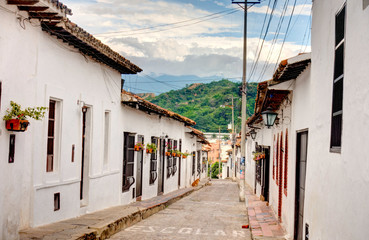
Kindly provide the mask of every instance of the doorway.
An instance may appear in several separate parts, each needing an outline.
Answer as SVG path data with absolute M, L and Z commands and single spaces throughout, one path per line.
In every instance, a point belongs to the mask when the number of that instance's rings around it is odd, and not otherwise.
M 164 170 L 165 152 L 165 146 L 166 144 L 165 139 L 160 139 L 159 154 L 159 159 L 158 176 L 158 195 L 162 195 L 164 191 Z
M 89 178 L 89 173 L 90 153 L 90 149 L 91 129 L 91 125 L 92 121 L 91 118 L 92 116 L 90 107 L 84 106 L 82 109 L 82 147 L 81 166 L 81 170 L 80 191 L 80 195 L 81 205 L 83 206 L 87 205 L 88 201 Z
M 136 197 L 139 202 L 141 200 L 142 192 L 142 178 L 143 160 L 143 151 L 137 151 L 137 163 L 136 182 Z M 140 135 L 138 135 L 138 137 L 137 141 L 143 145 L 144 145 L 144 136 Z
M 295 201 L 295 215 L 294 222 L 295 220 L 294 240 L 303 240 L 303 223 L 304 209 L 305 191 L 306 169 L 307 158 L 308 136 L 308 130 L 303 132 L 297 133 L 297 140 L 296 163 L 296 178 Z
M 265 157 L 262 161 L 262 172 L 261 195 L 262 195 L 264 199 L 262 200 L 267 201 L 269 201 L 269 184 L 270 166 L 270 149 L 268 146 L 267 148 L 263 148 L 263 152 L 265 153 Z

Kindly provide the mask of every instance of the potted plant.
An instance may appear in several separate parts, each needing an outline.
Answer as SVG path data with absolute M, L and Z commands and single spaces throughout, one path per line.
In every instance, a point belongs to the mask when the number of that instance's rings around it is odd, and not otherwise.
M 177 157 L 181 157 L 182 153 L 178 150 L 173 151 L 175 152 L 175 156 Z
M 149 153 L 153 153 L 153 152 L 155 153 L 157 149 L 157 147 L 155 143 L 150 143 L 152 144 L 148 143 L 146 146 L 146 152 Z
M 189 155 L 191 154 L 187 152 L 183 153 L 182 152 L 182 157 L 185 158 L 187 158 L 188 154 Z
M 29 124 L 30 124 L 27 118 L 32 118 L 36 120 L 40 120 L 44 118 L 47 108 L 48 107 L 35 107 L 33 108 L 29 107 L 23 110 L 22 111 L 21 105 L 18 104 L 12 101 L 10 103 L 11 108 L 6 110 L 6 115 L 2 117 L 5 122 L 7 130 L 12 131 L 22 132 L 26 131 Z
M 144 150 L 144 146 L 141 142 L 137 142 L 134 147 L 134 151 L 140 151 Z
M 166 151 L 165 154 L 167 156 L 171 156 L 171 152 L 170 151 Z

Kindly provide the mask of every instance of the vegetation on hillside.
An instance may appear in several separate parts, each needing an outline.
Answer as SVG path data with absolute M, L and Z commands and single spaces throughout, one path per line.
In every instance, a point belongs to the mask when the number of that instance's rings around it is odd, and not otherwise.
M 235 122 L 236 130 L 240 132 L 241 120 L 241 95 L 240 91 L 241 83 L 237 82 L 232 82 L 223 78 L 223 80 L 206 84 L 193 84 L 185 88 L 178 90 L 173 90 L 159 95 L 155 97 L 149 97 L 147 100 L 162 107 L 194 120 L 198 124 L 194 127 L 204 132 L 218 132 L 219 125 L 222 132 L 227 132 L 227 125 L 231 123 L 232 119 L 232 111 L 230 107 L 221 107 L 221 105 L 231 105 L 231 98 L 234 97 Z M 253 115 L 257 83 L 248 83 L 247 102 L 247 116 Z

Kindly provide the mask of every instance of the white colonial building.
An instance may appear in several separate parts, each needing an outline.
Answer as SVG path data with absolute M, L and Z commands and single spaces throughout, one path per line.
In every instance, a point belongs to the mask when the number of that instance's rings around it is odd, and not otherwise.
M 278 69 L 271 80 L 259 83 L 258 88 L 255 107 L 255 114 L 248 119 L 247 123 L 250 129 L 247 139 L 246 146 L 246 181 L 253 189 L 256 194 L 263 200 L 268 201 L 273 210 L 288 234 L 288 238 L 293 238 L 294 230 L 302 226 L 295 224 L 302 224 L 296 221 L 303 216 L 303 212 L 297 212 L 294 208 L 303 210 L 304 202 L 299 200 L 304 198 L 304 183 L 306 164 L 305 166 L 306 155 L 303 160 L 298 156 L 296 150 L 301 152 L 300 148 L 296 148 L 297 144 L 301 142 L 301 138 L 306 132 L 310 123 L 309 113 L 311 113 L 310 98 L 310 87 L 311 83 L 310 72 L 310 54 L 302 54 L 295 57 L 285 60 L 281 62 Z M 261 113 L 268 109 L 278 113 L 277 117 L 276 124 L 269 128 L 264 125 Z M 298 192 L 296 186 L 300 187 Z
M 202 143 L 207 143 L 202 133 L 188 128 L 196 123 L 191 120 L 139 99 L 133 94 L 122 91 L 121 74 L 136 74 L 142 70 L 66 18 L 72 11 L 58 1 L 43 0 L 25 1 L 16 0 L 10 1 L 0 0 L 0 115 L 2 119 L 11 101 L 18 102 L 23 108 L 40 106 L 49 107 L 45 117 L 42 121 L 30 120 L 31 124 L 25 132 L 7 131 L 4 121 L 0 126 L 0 219 L 0 239 L 18 239 L 18 230 L 34 227 L 74 217 L 113 206 L 120 205 L 170 192 L 180 188 L 191 186 L 192 182 L 201 177 L 201 171 L 193 173 L 193 164 L 197 167 L 200 160 Z M 145 144 L 153 142 L 160 146 L 155 154 L 148 154 L 142 151 L 135 151 L 134 146 L 141 142 Z M 180 157 L 162 157 L 174 144 L 184 152 L 193 153 L 185 160 Z

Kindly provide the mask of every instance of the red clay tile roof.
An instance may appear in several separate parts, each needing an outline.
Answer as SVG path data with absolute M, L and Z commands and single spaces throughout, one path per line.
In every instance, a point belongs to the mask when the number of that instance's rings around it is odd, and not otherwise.
M 210 145 L 210 143 L 209 143 L 204 135 L 204 133 L 199 130 L 196 129 L 188 126 L 186 127 L 191 130 L 191 133 L 198 137 L 200 140 L 201 138 L 201 142 L 205 144 Z
M 188 118 L 163 108 L 148 101 L 130 92 L 128 92 L 124 90 L 122 90 L 121 99 L 122 103 L 126 105 L 131 107 L 136 108 L 136 106 L 139 106 L 139 110 L 146 112 L 151 112 L 164 116 L 171 118 L 184 123 L 187 125 L 196 125 L 196 122 Z
M 27 11 L 29 15 L 29 18 L 38 19 L 41 23 L 42 30 L 60 39 L 68 45 L 71 45 L 79 50 L 84 55 L 89 56 L 98 62 L 102 63 L 118 71 L 123 74 L 135 74 L 142 71 L 142 69 L 135 65 L 125 58 L 97 39 L 77 25 L 69 20 L 66 15 L 71 15 L 73 11 L 57 0 L 7 0 L 8 5 L 16 5 L 20 11 Z
M 305 53 L 289 59 L 281 61 L 279 67 L 274 74 L 272 79 L 268 81 L 260 82 L 257 87 L 257 96 L 256 94 L 254 113 L 251 117 L 247 119 L 246 123 L 250 125 L 258 123 L 262 121 L 261 112 L 265 111 L 267 107 L 271 107 L 275 111 L 279 109 L 280 105 L 288 95 L 291 92 L 288 90 L 282 90 L 268 89 L 269 86 L 275 85 L 289 80 L 296 79 L 306 68 L 310 64 L 311 60 L 310 53 Z

